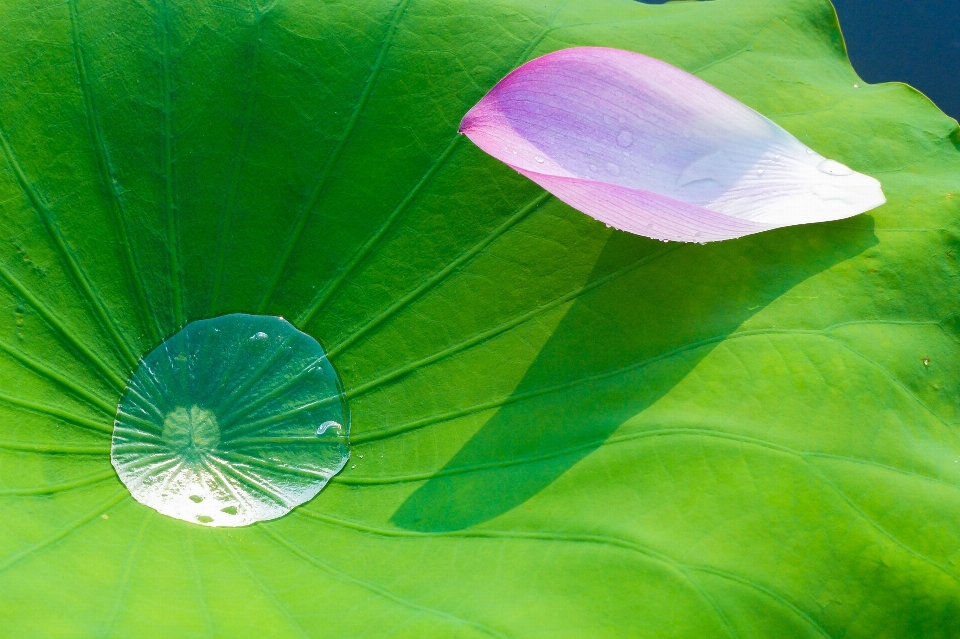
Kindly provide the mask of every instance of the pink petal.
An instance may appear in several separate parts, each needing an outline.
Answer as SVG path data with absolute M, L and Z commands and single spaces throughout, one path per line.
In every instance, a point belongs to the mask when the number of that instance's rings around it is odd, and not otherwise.
M 817 154 L 772 121 L 691 74 L 656 59 L 618 49 L 583 47 L 562 50 L 530 61 L 507 75 L 465 116 L 459 129 L 485 152 L 506 163 L 576 209 L 620 229 L 657 239 L 702 242 L 729 239 L 778 227 L 850 217 L 886 202 L 878 181 Z

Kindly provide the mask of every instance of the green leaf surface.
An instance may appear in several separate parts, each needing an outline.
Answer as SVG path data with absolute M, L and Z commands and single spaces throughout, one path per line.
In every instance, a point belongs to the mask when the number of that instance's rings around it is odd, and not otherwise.
M 270 3 L 101 0 L 28 0 L 0 5 L 0 635 L 15 637 L 724 637 L 955 637 L 960 635 L 960 403 L 957 213 L 960 208 L 960 132 L 927 99 L 906 85 L 865 85 L 849 66 L 833 9 L 826 0 L 723 0 L 650 6 L 626 0 L 280 0 Z M 581 44 L 617 47 L 652 55 L 691 71 L 771 118 L 819 152 L 881 180 L 889 204 L 847 221 L 787 229 L 708 246 L 661 243 L 613 231 L 560 203 L 456 135 L 459 119 L 497 80 L 526 59 Z M 137 361 L 186 322 L 236 312 L 283 316 L 324 345 L 342 378 L 353 418 L 351 462 L 317 497 L 280 519 L 241 528 L 207 528 L 166 517 L 134 501 L 111 468 L 109 446 L 115 408 Z

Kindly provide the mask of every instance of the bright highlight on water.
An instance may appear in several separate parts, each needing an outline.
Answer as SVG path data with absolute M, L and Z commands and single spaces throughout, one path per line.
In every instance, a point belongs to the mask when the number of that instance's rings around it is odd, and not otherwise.
M 110 456 L 119 476 L 136 500 L 168 516 L 208 526 L 239 526 L 276 518 L 314 497 L 348 461 L 349 414 L 339 379 L 319 343 L 278 317 L 235 314 L 191 323 L 146 356 L 131 379 L 118 407 Z

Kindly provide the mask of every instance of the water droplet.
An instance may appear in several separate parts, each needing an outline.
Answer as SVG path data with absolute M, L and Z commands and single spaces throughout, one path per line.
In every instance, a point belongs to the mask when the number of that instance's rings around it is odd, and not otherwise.
M 511 152 L 515 155 L 519 154 L 518 153 L 518 151 L 516 150 L 514 150 Z
M 931 361 L 929 357 L 923 357 L 922 360 L 923 365 L 925 366 L 929 366 Z
M 852 175 L 853 173 L 852 169 L 840 163 L 833 160 L 828 159 L 821 162 L 817 167 L 820 172 L 834 176 L 845 176 Z
M 617 144 L 622 147 L 626 148 L 632 145 L 633 141 L 633 136 L 631 132 L 626 130 L 622 130 L 619 134 L 617 138 Z
M 623 117 L 619 117 L 618 120 L 619 124 L 623 125 L 624 123 L 625 125 L 625 118 Z
M 611 228 L 611 225 L 607 223 L 604 224 L 606 228 Z
M 810 155 L 814 154 L 814 151 L 812 149 L 808 148 L 807 147 L 806 152 L 809 156 Z
M 764 173 L 764 169 L 762 168 L 758 168 L 757 170 L 758 174 L 762 174 Z
M 351 469 L 355 469 L 356 468 L 356 464 L 352 464 L 354 465 L 351 465 Z
M 598 167 L 596 165 L 592 164 L 589 165 L 590 170 L 594 172 L 598 171 Z
M 614 176 L 619 176 L 621 172 L 620 168 L 616 163 L 608 162 L 605 166 L 607 172 Z
M 333 429 L 339 432 L 341 425 L 336 421 L 330 420 L 321 424 L 318 428 L 316 432 L 318 436 L 325 434 L 329 429 Z
M 544 162 L 544 158 L 538 155 L 536 156 L 534 156 L 535 161 L 539 163 L 543 163 Z
M 780 154 L 776 154 L 775 157 L 775 159 L 780 159 L 781 157 L 781 155 Z
M 109 515 L 105 513 L 101 515 L 102 519 L 106 520 L 109 519 Z
M 345 464 L 350 453 L 343 436 L 349 434 L 348 414 L 338 379 L 320 344 L 281 318 L 236 314 L 190 323 L 143 358 L 118 405 L 111 449 L 111 461 L 121 480 L 136 500 L 172 518 L 215 526 L 241 526 L 279 517 L 314 497 Z M 322 367 L 323 375 L 311 374 Z
M 855 88 L 859 88 L 859 85 L 857 84 L 853 84 L 854 89 Z

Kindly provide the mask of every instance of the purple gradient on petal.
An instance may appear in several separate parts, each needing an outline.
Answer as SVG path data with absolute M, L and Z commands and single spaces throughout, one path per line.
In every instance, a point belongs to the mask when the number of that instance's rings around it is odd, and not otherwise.
M 620 229 L 661 239 L 704 242 L 727 239 L 791 224 L 849 217 L 884 202 L 877 182 L 866 176 L 829 176 L 816 169 L 825 159 L 807 148 L 772 121 L 696 77 L 659 60 L 617 49 L 585 47 L 562 50 L 533 60 L 507 75 L 464 117 L 459 130 L 486 152 L 507 164 L 579 210 Z M 821 194 L 838 190 L 849 197 L 826 202 Z

